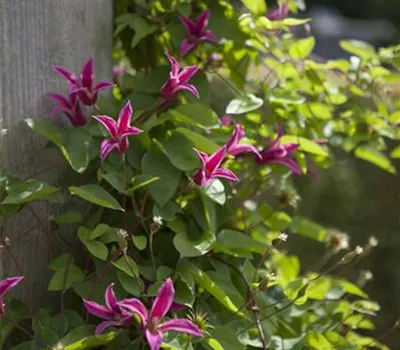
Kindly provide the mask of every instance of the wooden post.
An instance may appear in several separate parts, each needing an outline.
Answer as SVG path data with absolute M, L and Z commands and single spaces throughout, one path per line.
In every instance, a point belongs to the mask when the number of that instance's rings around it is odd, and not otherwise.
M 55 183 L 65 168 L 65 163 L 56 149 L 45 148 L 46 142 L 27 127 L 23 121 L 29 117 L 39 117 L 48 118 L 53 104 L 45 95 L 52 91 L 67 93 L 67 83 L 51 71 L 51 66 L 56 64 L 78 73 L 85 60 L 94 56 L 96 77 L 102 79 L 111 78 L 112 62 L 112 0 L 0 0 L 0 129 L 7 129 L 7 134 L 2 139 L 0 153 L 1 166 L 7 174 L 21 178 L 35 178 Z M 11 250 L 20 263 L 25 276 L 28 293 L 24 294 L 22 288 L 18 288 L 18 295 L 24 297 L 35 309 L 46 304 L 49 299 L 46 295 L 49 275 L 47 265 L 54 251 L 49 235 L 47 217 L 57 209 L 46 203 L 34 203 L 10 220 L 0 219 L 0 224 L 3 228 L 0 237 L 10 237 Z M 12 262 L 6 250 L 2 249 L 0 253 L 0 277 L 19 274 L 18 270 Z

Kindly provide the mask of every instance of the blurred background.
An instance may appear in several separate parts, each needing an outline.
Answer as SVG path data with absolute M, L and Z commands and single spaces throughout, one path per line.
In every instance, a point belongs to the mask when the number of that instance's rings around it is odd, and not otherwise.
M 303 199 L 299 206 L 300 214 L 310 218 L 327 227 L 339 230 L 348 234 L 353 245 L 364 245 L 372 235 L 379 239 L 379 244 L 366 259 L 359 262 L 349 274 L 353 274 L 353 280 L 357 280 L 360 269 L 372 271 L 373 278 L 365 287 L 366 292 L 382 306 L 378 315 L 376 335 L 383 335 L 400 316 L 400 178 L 386 173 L 363 161 L 353 158 L 347 154 L 338 152 L 338 164 L 326 171 L 320 171 L 320 181 L 309 178 L 298 178 L 297 185 Z M 376 47 L 400 44 L 400 0 L 306 0 L 307 12 L 305 16 L 313 18 L 312 31 L 317 39 L 316 54 L 326 58 L 346 57 L 346 53 L 339 48 L 338 40 L 351 38 L 368 41 Z M 394 349 L 400 349 L 400 337 L 394 332 L 383 341 Z M 302 247 L 312 264 L 312 246 Z M 397 170 L 400 174 L 400 163 L 396 162 Z

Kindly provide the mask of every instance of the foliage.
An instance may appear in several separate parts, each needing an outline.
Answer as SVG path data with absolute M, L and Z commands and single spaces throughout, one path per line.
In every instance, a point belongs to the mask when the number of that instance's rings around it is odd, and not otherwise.
M 56 70 L 70 85 L 69 100 L 56 99 L 59 111 L 66 114 L 72 125 L 65 128 L 48 119 L 27 119 L 27 125 L 58 148 L 70 167 L 81 176 L 79 181 L 67 184 L 67 191 L 33 179 L 19 180 L 0 173 L 0 212 L 6 218 L 39 201 L 69 202 L 78 198 L 90 208 L 88 216 L 74 211 L 49 218 L 50 232 L 71 245 L 71 254 L 62 254 L 48 264 L 52 274 L 48 290 L 61 295 L 61 309 L 41 310 L 34 315 L 20 302 L 8 298 L 0 330 L 0 348 L 6 349 L 6 339 L 17 333 L 23 341 L 12 349 L 141 349 L 147 346 L 143 332 L 165 332 L 162 348 L 167 349 L 389 349 L 368 335 L 379 307 L 363 290 L 365 277 L 353 283 L 334 275 L 367 255 L 377 243 L 372 239 L 362 247 L 350 247 L 347 236 L 297 215 L 296 175 L 318 177 L 318 168 L 335 166 L 334 148 L 340 149 L 395 174 L 391 158 L 399 158 L 398 147 L 391 150 L 392 140 L 399 140 L 400 99 L 393 98 L 392 85 L 399 78 L 400 46 L 376 50 L 367 43 L 349 40 L 341 42 L 341 47 L 352 55 L 350 60 L 317 61 L 312 54 L 316 39 L 311 36 L 297 38 L 296 26 L 312 26 L 312 20 L 291 18 L 297 11 L 295 0 L 288 3 L 291 14 L 266 16 L 267 7 L 264 0 L 248 1 L 237 11 L 227 1 L 137 0 L 116 2 L 114 57 L 118 63 L 112 101 L 96 93 L 112 84 L 100 82 L 94 86 L 90 60 L 85 64 L 80 80 L 58 66 Z M 202 336 L 183 327 L 180 333 L 166 332 L 161 321 L 164 315 L 145 317 L 132 306 L 120 309 L 136 296 L 149 308 L 156 303 L 166 284 L 173 283 L 175 299 L 170 311 L 202 331 Z M 303 267 L 297 256 L 289 253 L 290 241 L 295 238 L 320 242 L 321 260 L 319 266 Z M 88 257 L 85 265 L 75 256 L 74 245 L 59 232 L 64 224 L 74 231 Z M 95 333 L 94 323 L 99 327 L 99 310 L 87 301 L 109 308 L 102 314 L 113 329 Z M 82 112 L 83 107 L 88 119 L 74 123 L 74 113 Z M 2 247 L 12 255 L 12 242 L 4 238 Z M 187 18 L 196 18 L 202 29 L 198 33 Z M 191 47 L 178 59 L 183 39 Z M 126 301 L 116 306 L 112 300 Z M 118 296 L 110 299 L 111 289 Z M 82 313 L 82 298 L 87 309 Z

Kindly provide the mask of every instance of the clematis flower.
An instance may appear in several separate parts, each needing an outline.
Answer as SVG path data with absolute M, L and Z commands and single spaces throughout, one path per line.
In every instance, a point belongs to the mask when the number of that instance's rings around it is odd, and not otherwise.
M 60 114 L 61 112 L 65 114 L 68 118 L 71 124 L 78 127 L 86 124 L 87 120 L 78 100 L 77 91 L 73 92 L 71 87 L 69 91 L 68 97 L 55 93 L 49 93 L 48 97 L 54 101 L 58 105 L 53 109 L 52 114 L 54 116 Z
M 111 152 L 116 152 L 122 155 L 125 154 L 129 146 L 129 142 L 128 137 L 132 135 L 138 135 L 143 131 L 137 127 L 129 126 L 133 111 L 129 100 L 121 110 L 119 114 L 118 123 L 112 118 L 108 116 L 102 115 L 93 117 L 105 127 L 108 132 L 110 136 L 110 140 L 104 140 L 101 145 L 100 152 L 100 157 L 103 161 Z
M 84 63 L 79 79 L 75 74 L 70 72 L 64 68 L 60 66 L 53 66 L 53 71 L 57 73 L 69 83 L 73 90 L 77 92 L 80 100 L 85 105 L 90 106 L 95 104 L 98 96 L 98 92 L 105 89 L 113 87 L 115 85 L 111 82 L 107 81 L 101 81 L 97 83 L 94 82 L 94 68 L 93 59 L 91 58 Z
M 271 164 L 269 163 L 281 164 L 285 166 L 291 170 L 294 174 L 298 175 L 302 175 L 301 169 L 299 165 L 296 160 L 292 158 L 294 152 L 298 149 L 300 145 L 293 143 L 281 144 L 280 141 L 282 137 L 282 130 L 279 126 L 277 129 L 277 138 L 270 144 L 268 148 L 260 152 L 261 158 L 256 159 L 257 163 L 262 164 Z
M 121 301 L 119 305 L 123 308 L 139 316 L 141 322 L 141 326 L 151 350 L 159 350 L 163 341 L 163 335 L 170 331 L 174 331 L 188 334 L 199 337 L 203 335 L 200 329 L 192 322 L 186 319 L 172 319 L 164 322 L 163 319 L 173 304 L 175 293 L 172 280 L 168 278 L 165 283 L 161 286 L 153 303 L 150 315 L 143 303 L 139 300 L 134 298 Z
M 193 179 L 196 184 L 200 186 L 205 186 L 210 183 L 213 179 L 218 178 L 225 178 L 232 181 L 239 181 L 238 177 L 230 170 L 225 168 L 220 168 L 220 166 L 224 160 L 227 147 L 223 146 L 211 155 L 210 156 L 203 152 L 195 150 L 197 154 L 201 161 L 202 165 L 200 169 L 194 174 Z
M 227 126 L 231 124 L 232 123 L 232 119 L 229 115 L 225 114 L 227 115 L 223 115 L 220 119 L 220 124 L 223 126 Z
M 12 277 L 6 278 L 0 281 L 0 316 L 4 314 L 5 312 L 5 304 L 3 301 L 3 299 L 6 293 L 17 285 L 22 281 L 24 277 L 20 276 L 15 276 L 17 277 Z
M 106 321 L 100 323 L 96 328 L 95 333 L 96 335 L 100 334 L 109 327 L 129 327 L 132 322 L 132 315 L 120 306 L 113 289 L 114 282 L 106 288 L 104 297 L 105 301 L 105 306 L 99 304 L 93 301 L 83 300 L 84 306 L 90 314 L 94 315 Z
M 239 141 L 244 137 L 245 133 L 242 125 L 240 124 L 236 124 L 231 138 L 226 145 L 226 152 L 234 157 L 243 153 L 252 153 L 256 155 L 257 157 L 261 158 L 261 156 L 257 148 L 251 145 L 243 144 L 239 144 Z
M 207 30 L 206 28 L 208 24 L 210 14 L 209 10 L 204 10 L 199 16 L 196 21 L 194 21 L 187 17 L 182 16 L 178 17 L 186 29 L 187 39 L 183 39 L 180 50 L 180 56 L 183 57 L 196 47 L 203 41 L 217 42 L 217 38 L 211 30 Z
M 288 2 L 284 2 L 279 4 L 278 8 L 274 9 L 269 13 L 268 13 L 266 17 L 271 21 L 280 21 L 286 18 L 289 12 L 289 7 Z
M 171 65 L 171 69 L 170 76 L 168 80 L 161 89 L 161 96 L 166 100 L 173 100 L 177 96 L 180 91 L 185 90 L 190 92 L 197 97 L 199 97 L 199 94 L 195 86 L 188 84 L 189 80 L 196 74 L 199 68 L 197 65 L 193 66 L 185 67 L 179 73 L 180 66 L 177 60 L 173 57 L 168 54 L 166 54 L 169 61 Z

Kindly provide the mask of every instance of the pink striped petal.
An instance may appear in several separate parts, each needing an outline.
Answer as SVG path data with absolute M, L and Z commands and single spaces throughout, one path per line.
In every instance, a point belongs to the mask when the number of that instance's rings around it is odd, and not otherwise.
M 112 283 L 106 288 L 105 293 L 105 302 L 108 309 L 112 310 L 117 313 L 120 313 L 120 310 L 117 304 L 118 304 L 118 301 L 116 297 L 115 293 L 113 289 L 114 283 Z
M 195 86 L 194 86 L 190 84 L 186 84 L 181 86 L 180 85 L 179 90 L 184 90 L 188 91 L 194 95 L 195 97 L 200 98 L 200 96 L 198 91 Z
M 121 155 L 126 153 L 126 152 L 128 149 L 129 145 L 129 141 L 127 136 L 123 137 L 121 137 L 118 143 L 118 150 Z
M 298 163 L 293 159 L 274 159 L 276 160 L 272 160 L 268 163 L 279 164 L 280 164 L 286 167 L 290 170 L 296 175 L 302 175 L 302 172 L 300 167 Z
M 146 329 L 145 333 L 148 344 L 149 344 L 150 350 L 159 350 L 163 341 L 163 337 L 162 332 L 157 330 L 154 332 L 152 332 L 148 329 Z
M 194 149 L 194 150 L 200 159 L 203 166 L 205 166 L 208 158 L 208 155 L 205 153 L 196 149 Z
M 212 177 L 215 178 L 223 178 L 227 179 L 231 181 L 239 181 L 239 179 L 232 171 L 228 169 L 222 168 L 223 169 L 218 169 L 213 173 Z
M 141 322 L 143 327 L 147 325 L 148 319 L 148 313 L 146 308 L 142 302 L 138 299 L 134 298 L 129 298 L 131 299 L 126 299 L 119 302 L 119 306 L 120 306 L 128 311 L 138 315 L 141 320 Z
M 17 277 L 12 277 L 6 278 L 0 281 L 0 299 L 2 299 L 6 293 L 17 285 L 22 281 L 24 277 L 22 276 L 15 276 Z
M 201 36 L 200 39 L 206 41 L 217 42 L 218 40 L 214 33 L 210 30 L 206 30 Z
M 86 116 L 85 115 L 79 103 L 76 103 L 74 109 L 72 114 L 71 112 L 71 122 L 72 122 L 74 126 L 82 126 L 86 124 L 87 122 Z
M 69 83 L 74 85 L 77 84 L 77 79 L 75 75 L 64 68 L 60 66 L 53 66 L 52 69 L 54 72 L 58 74 L 63 78 L 69 82 Z
M 55 93 L 51 93 L 47 94 L 48 97 L 58 104 L 61 109 L 71 109 L 72 106 L 71 105 L 70 101 L 65 97 L 59 94 Z
M 120 112 L 118 120 L 117 124 L 118 128 L 117 134 L 121 135 L 126 132 L 127 127 L 129 126 L 133 111 L 130 100 L 123 107 Z
M 199 70 L 199 66 L 195 65 L 193 66 L 185 67 L 179 74 L 179 83 L 182 85 L 186 84 L 197 72 Z
M 177 76 L 178 75 L 180 66 L 177 60 L 172 56 L 167 53 L 166 54 L 166 55 L 170 63 L 171 67 L 171 73 L 173 76 Z
M 174 300 L 175 291 L 172 280 L 168 278 L 158 291 L 156 298 L 153 303 L 150 315 L 150 319 L 157 318 L 161 320 L 169 310 Z
M 200 329 L 192 322 L 188 320 L 184 319 L 174 319 L 165 322 L 161 324 L 158 328 L 162 333 L 173 331 L 190 334 L 191 335 L 200 337 L 203 335 Z
M 196 25 L 194 29 L 196 34 L 200 34 L 208 24 L 209 20 L 210 11 L 207 9 L 200 14 L 196 21 Z
M 136 127 L 132 126 L 128 126 L 125 131 L 125 132 L 120 135 L 122 137 L 132 136 L 137 135 L 143 132 L 144 131 Z
M 94 92 L 97 92 L 105 89 L 114 87 L 115 85 L 114 83 L 107 81 L 101 81 L 97 83 L 96 84 L 94 88 Z
M 204 186 L 208 184 L 212 179 L 206 175 L 205 171 L 203 169 L 199 169 L 193 176 L 193 180 L 196 184 L 200 186 Z
M 230 152 L 232 148 L 236 147 L 241 139 L 242 138 L 244 137 L 245 133 L 242 125 L 240 124 L 236 124 L 232 135 L 230 139 L 226 144 L 226 148 L 227 152 L 231 154 Z
M 207 160 L 206 169 L 208 174 L 213 174 L 215 170 L 219 167 L 223 160 L 224 160 L 226 151 L 226 146 L 223 146 L 211 155 L 209 156 Z
M 100 158 L 103 162 L 111 152 L 119 150 L 119 145 L 117 142 L 108 140 L 103 140 L 103 141 L 100 148 Z
M 116 138 L 118 134 L 117 124 L 114 119 L 108 116 L 102 115 L 98 116 L 93 116 L 94 120 L 95 119 L 103 125 L 106 129 L 112 138 Z
M 280 145 L 285 149 L 285 151 L 289 154 L 296 152 L 300 146 L 300 144 L 292 143 L 286 143 L 288 144 L 284 144 Z
M 103 319 L 113 319 L 113 312 L 108 309 L 104 306 L 97 303 L 93 301 L 83 300 L 84 306 L 90 314 L 94 315 Z
M 81 73 L 81 82 L 83 86 L 90 90 L 92 89 L 94 80 L 94 65 L 93 58 L 89 58 L 84 64 Z
M 106 321 L 101 323 L 96 327 L 95 331 L 95 335 L 99 335 L 104 332 L 107 328 L 112 327 L 120 327 L 124 325 L 121 322 L 117 321 Z
M 178 17 L 181 22 L 185 27 L 188 34 L 189 34 L 193 33 L 196 25 L 195 24 L 190 18 L 182 16 L 180 16 Z
M 235 156 L 245 153 L 253 153 L 259 158 L 263 158 L 257 149 L 257 148 L 251 145 L 245 144 L 239 144 L 234 147 L 231 148 L 228 152 L 230 155 Z
M 193 43 L 189 42 L 189 40 L 188 39 L 184 39 L 181 44 L 180 51 L 180 57 L 183 57 L 187 55 L 190 51 L 194 49 L 196 45 Z

